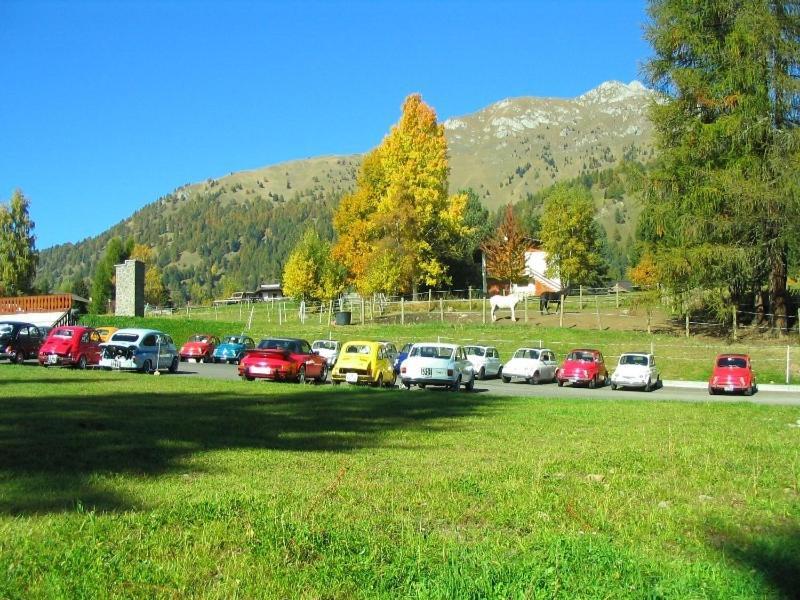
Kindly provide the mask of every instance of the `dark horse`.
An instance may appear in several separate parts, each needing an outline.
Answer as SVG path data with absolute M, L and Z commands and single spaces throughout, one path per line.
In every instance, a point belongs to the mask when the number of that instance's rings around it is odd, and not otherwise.
M 549 314 L 549 305 L 555 304 L 556 313 L 559 310 L 563 297 L 568 294 L 568 288 L 556 292 L 552 291 L 545 291 L 540 294 L 540 314 Z

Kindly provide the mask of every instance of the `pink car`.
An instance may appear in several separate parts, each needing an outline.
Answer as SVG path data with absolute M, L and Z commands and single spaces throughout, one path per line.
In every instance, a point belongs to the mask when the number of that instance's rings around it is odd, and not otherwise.
M 590 389 L 606 385 L 609 381 L 609 374 L 600 351 L 593 349 L 575 349 L 569 352 L 561 366 L 556 373 L 556 377 L 559 387 L 565 383 L 576 384 L 586 384 Z

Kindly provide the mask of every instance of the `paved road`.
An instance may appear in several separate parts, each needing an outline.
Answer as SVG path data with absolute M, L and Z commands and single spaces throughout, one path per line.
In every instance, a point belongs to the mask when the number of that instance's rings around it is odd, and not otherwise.
M 504 396 L 527 396 L 567 398 L 620 399 L 673 400 L 692 402 L 737 402 L 746 401 L 758 404 L 800 405 L 800 397 L 797 393 L 773 391 L 760 391 L 750 398 L 737 395 L 721 395 L 709 396 L 706 390 L 667 386 L 649 393 L 636 390 L 611 390 L 610 385 L 601 389 L 573 388 L 567 386 L 560 388 L 554 384 L 532 385 L 521 382 L 505 384 L 499 378 L 482 381 L 476 381 L 475 392 Z M 237 366 L 223 364 L 181 363 L 179 373 L 186 375 L 234 381 L 239 380 Z M 247 385 L 269 385 L 269 382 L 257 381 Z M 417 392 L 419 388 L 412 388 L 411 393 Z

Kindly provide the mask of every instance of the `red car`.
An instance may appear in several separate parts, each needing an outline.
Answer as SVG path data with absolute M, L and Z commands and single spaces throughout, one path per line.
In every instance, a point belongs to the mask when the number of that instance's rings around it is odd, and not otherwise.
M 721 354 L 716 357 L 712 374 L 709 380 L 708 388 L 709 394 L 713 395 L 720 392 L 741 392 L 748 397 L 757 391 L 756 377 L 753 373 L 749 355 L 737 354 Z
M 592 349 L 575 349 L 569 352 L 561 366 L 555 373 L 559 388 L 566 382 L 573 384 L 587 384 L 590 389 L 606 385 L 609 380 L 609 374 L 600 351 Z
M 79 326 L 63 326 L 54 328 L 50 333 L 39 350 L 38 357 L 39 364 L 46 367 L 59 365 L 76 367 L 83 370 L 89 365 L 95 365 L 99 364 L 102 348 L 100 334 L 92 328 Z
M 193 359 L 204 362 L 211 362 L 214 350 L 220 343 L 219 337 L 208 334 L 196 334 L 191 336 L 185 344 L 180 348 L 179 352 L 180 360 L 185 361 L 189 359 Z
M 262 339 L 255 349 L 247 350 L 238 367 L 240 376 L 249 381 L 258 378 L 262 378 L 279 381 L 286 381 L 290 380 L 302 383 L 312 379 L 321 382 L 326 380 L 328 373 L 328 366 L 325 358 L 312 350 L 309 343 L 305 340 L 299 339 L 276 339 Z

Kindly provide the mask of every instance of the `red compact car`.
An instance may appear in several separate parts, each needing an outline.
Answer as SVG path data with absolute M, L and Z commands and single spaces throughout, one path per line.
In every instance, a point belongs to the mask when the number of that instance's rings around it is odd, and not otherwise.
M 590 349 L 574 349 L 566 356 L 564 361 L 556 373 L 556 377 L 559 387 L 566 382 L 573 384 L 586 384 L 590 388 L 607 385 L 609 376 L 602 354 L 598 350 Z
M 709 381 L 708 388 L 709 394 L 713 395 L 719 392 L 739 392 L 749 396 L 757 391 L 756 377 L 753 373 L 749 355 L 737 354 L 721 354 L 716 357 L 712 374 Z
M 193 359 L 204 362 L 211 362 L 214 349 L 220 344 L 219 337 L 208 334 L 195 334 L 190 337 L 184 345 L 180 349 L 179 354 L 181 362 L 189 359 Z
M 54 328 L 43 343 L 38 354 L 38 360 L 41 365 L 46 367 L 59 365 L 76 367 L 83 370 L 89 365 L 97 365 L 100 359 L 101 351 L 101 341 L 99 333 L 92 328 L 79 326 L 64 326 Z
M 238 367 L 240 376 L 249 381 L 259 378 L 281 381 L 297 381 L 302 383 L 312 379 L 321 382 L 326 380 L 328 373 L 328 367 L 326 359 L 312 350 L 309 343 L 305 340 L 299 339 L 279 339 L 262 339 L 255 349 L 247 350 Z

